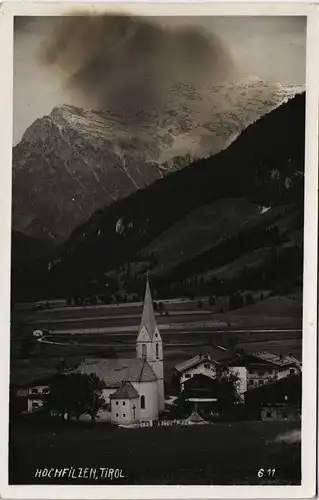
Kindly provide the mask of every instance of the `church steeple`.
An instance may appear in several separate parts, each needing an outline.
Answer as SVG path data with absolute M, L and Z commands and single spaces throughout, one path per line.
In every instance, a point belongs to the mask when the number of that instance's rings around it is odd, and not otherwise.
M 157 331 L 158 334 L 158 330 L 156 322 L 154 310 L 152 297 L 149 283 L 148 274 L 147 275 L 146 287 L 145 294 L 141 322 L 139 330 L 139 334 L 143 328 L 146 330 L 151 341 Z
M 137 358 L 142 359 L 150 365 L 157 378 L 158 386 L 158 397 L 159 409 L 161 412 L 164 408 L 164 388 L 163 365 L 163 348 L 162 341 L 156 321 L 148 276 L 147 274 L 146 287 L 143 308 L 141 321 L 136 342 L 136 350 Z

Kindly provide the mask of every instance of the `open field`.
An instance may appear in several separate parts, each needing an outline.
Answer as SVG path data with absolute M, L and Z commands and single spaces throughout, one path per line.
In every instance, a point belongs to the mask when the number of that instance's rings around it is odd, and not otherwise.
M 100 334 L 66 334 L 62 335 L 54 334 L 47 336 L 45 342 L 37 342 L 34 349 L 27 358 L 21 357 L 21 345 L 19 340 L 13 337 L 11 341 L 11 372 L 12 380 L 21 381 L 29 374 L 41 376 L 57 371 L 61 357 L 65 360 L 66 366 L 73 366 L 80 362 L 84 357 L 107 357 L 112 356 L 111 352 L 120 357 L 135 357 L 135 345 L 137 330 L 130 333 Z M 164 366 L 165 380 L 169 382 L 173 368 L 176 364 L 201 352 L 209 352 L 214 345 L 227 345 L 227 339 L 229 335 L 236 335 L 239 347 L 251 352 L 265 350 L 279 354 L 292 354 L 301 360 L 302 342 L 301 331 L 297 330 L 234 330 L 226 330 L 216 331 L 210 329 L 195 331 L 171 331 L 163 334 L 164 358 Z
M 32 423 L 13 423 L 11 429 L 10 464 L 10 484 L 51 483 L 48 479 L 34 479 L 36 468 L 88 467 L 93 468 L 121 468 L 126 478 L 117 481 L 123 484 L 289 484 L 300 484 L 300 443 L 275 440 L 283 433 L 300 430 L 300 422 L 257 422 L 223 423 L 201 426 L 160 428 L 124 429 L 98 423 L 94 428 L 77 424 L 71 426 L 60 424 L 50 428 Z M 260 468 L 275 469 L 274 477 L 259 479 L 257 473 Z M 55 484 L 65 484 L 68 479 L 50 479 Z M 98 484 L 110 484 L 110 480 L 101 480 Z M 69 480 L 74 484 L 81 483 L 81 480 Z
M 165 325 L 183 323 L 199 323 L 208 322 L 215 323 L 219 322 L 228 323 L 235 327 L 268 327 L 301 327 L 301 298 L 281 297 L 271 297 L 234 311 L 228 311 L 228 297 L 219 297 L 214 307 L 209 307 L 207 298 L 203 299 L 201 308 L 197 300 L 162 301 L 167 316 L 155 312 L 159 325 Z M 139 326 L 142 310 L 142 303 L 119 304 L 78 307 L 61 307 L 37 311 L 14 311 L 13 318 L 16 322 L 27 321 L 36 327 L 47 328 L 57 330 L 106 326 L 114 327 L 123 326 Z
M 169 311 L 169 316 L 156 315 L 163 340 L 165 380 L 170 381 L 172 368 L 178 363 L 199 353 L 207 351 L 214 345 L 227 345 L 228 338 L 235 335 L 238 342 L 237 346 L 251 352 L 265 350 L 279 354 L 292 354 L 301 360 L 302 342 L 300 300 L 284 297 L 272 297 L 248 307 L 223 313 L 216 313 L 205 304 L 198 310 L 198 301 L 178 301 L 165 303 L 165 309 Z M 135 343 L 143 306 L 139 303 L 115 305 L 78 307 L 64 307 L 42 311 L 23 312 L 23 317 L 31 322 L 28 326 L 30 333 L 35 329 L 46 328 L 52 333 L 46 335 L 45 342 L 38 343 L 28 358 L 21 358 L 21 343 L 14 324 L 20 322 L 14 317 L 11 335 L 11 370 L 12 380 L 22 381 L 27 375 L 38 376 L 49 374 L 57 370 L 60 358 L 64 358 L 67 366 L 73 366 L 86 357 L 105 357 L 110 350 L 120 357 L 135 357 Z M 90 331 L 98 324 L 105 331 L 100 333 Z

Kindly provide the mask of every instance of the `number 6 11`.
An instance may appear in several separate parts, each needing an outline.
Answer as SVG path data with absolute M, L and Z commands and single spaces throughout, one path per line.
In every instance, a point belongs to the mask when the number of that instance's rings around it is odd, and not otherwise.
M 268 477 L 274 477 L 275 475 L 276 469 L 265 469 L 261 468 L 260 470 L 259 468 L 257 475 L 259 478 Z

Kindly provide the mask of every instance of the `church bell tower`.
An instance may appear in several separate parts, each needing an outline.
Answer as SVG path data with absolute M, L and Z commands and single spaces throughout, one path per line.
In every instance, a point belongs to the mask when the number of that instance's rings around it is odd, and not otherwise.
M 146 288 L 141 322 L 137 338 L 136 345 L 137 358 L 146 360 L 149 364 L 157 377 L 158 381 L 159 410 L 164 411 L 164 381 L 163 358 L 163 348 L 161 336 L 156 322 L 151 293 L 148 277 L 147 276 Z

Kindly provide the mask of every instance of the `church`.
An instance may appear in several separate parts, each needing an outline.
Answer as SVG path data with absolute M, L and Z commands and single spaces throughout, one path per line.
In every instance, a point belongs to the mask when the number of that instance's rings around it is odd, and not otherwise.
M 141 321 L 136 341 L 136 358 L 96 359 L 86 359 L 77 367 L 76 372 L 84 374 L 96 374 L 105 384 L 102 395 L 105 400 L 105 408 L 99 412 L 99 418 L 116 424 L 127 425 L 145 421 L 156 420 L 164 409 L 164 381 L 163 358 L 163 348 L 162 341 L 155 317 L 149 282 L 147 278 L 146 288 Z

